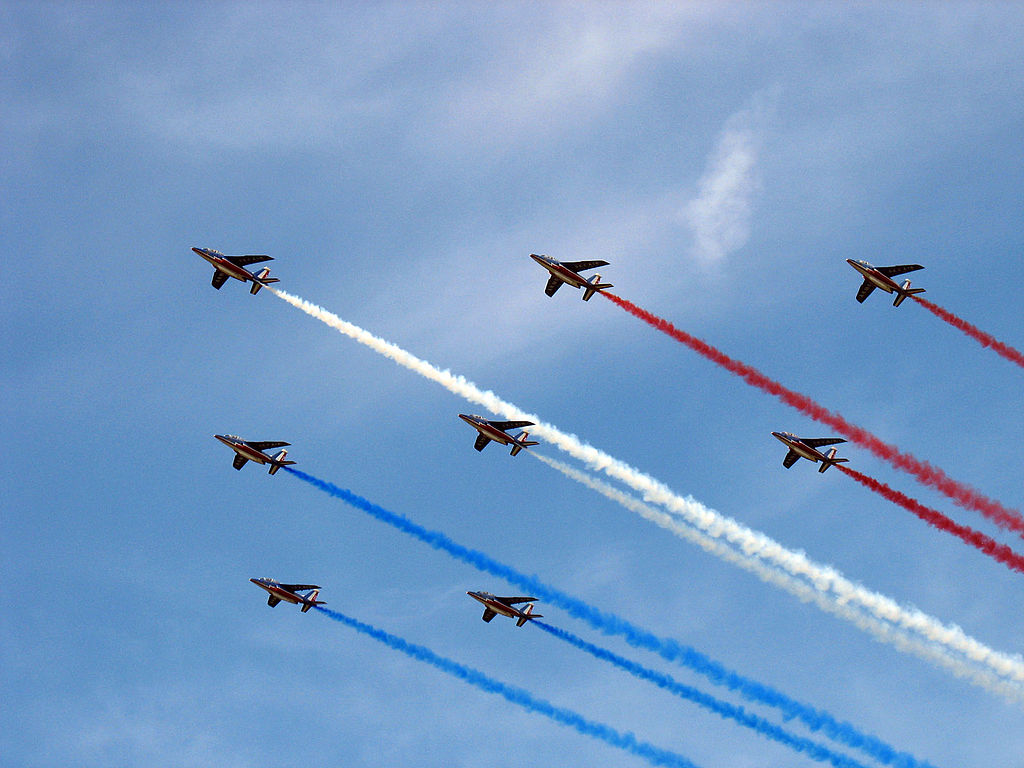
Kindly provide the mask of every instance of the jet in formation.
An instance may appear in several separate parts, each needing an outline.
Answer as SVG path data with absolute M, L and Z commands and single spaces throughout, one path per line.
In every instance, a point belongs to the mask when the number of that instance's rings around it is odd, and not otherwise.
M 538 442 L 526 440 L 528 433 L 523 431 L 513 436 L 508 434 L 505 430 L 518 429 L 533 425 L 533 422 L 523 421 L 494 421 L 485 419 L 481 416 L 468 414 L 458 414 L 460 418 L 475 428 L 479 433 L 473 447 L 478 451 L 482 451 L 490 441 L 512 446 L 510 455 L 515 456 L 524 448 L 538 444 Z
M 874 267 L 866 261 L 860 260 L 846 259 L 848 263 L 864 277 L 864 281 L 859 290 L 856 297 L 857 301 L 863 303 L 876 287 L 886 292 L 896 294 L 893 305 L 897 307 L 909 296 L 924 292 L 922 288 L 910 288 L 911 283 L 909 279 L 903 281 L 902 285 L 896 282 L 891 278 L 905 273 L 922 269 L 922 265 L 915 264 Z
M 243 282 L 252 281 L 250 293 L 254 295 L 258 293 L 260 288 L 272 283 L 280 282 L 277 278 L 268 277 L 270 270 L 265 267 L 255 274 L 244 268 L 248 265 L 273 260 L 273 257 L 265 255 L 252 255 L 228 256 L 214 249 L 193 247 L 192 250 L 213 266 L 215 270 L 212 280 L 212 286 L 219 290 L 228 278 L 231 277 Z
M 550 273 L 550 277 L 545 288 L 545 293 L 549 296 L 553 296 L 563 283 L 578 288 L 584 288 L 583 300 L 588 301 L 594 293 L 600 290 L 614 287 L 610 284 L 600 282 L 601 277 L 598 273 L 588 279 L 579 274 L 579 272 L 610 264 L 602 260 L 570 262 L 560 262 L 545 255 L 531 254 L 531 258 L 541 265 Z
M 274 475 L 281 467 L 295 464 L 295 461 L 285 459 L 288 451 L 282 450 L 273 456 L 267 455 L 262 451 L 291 445 L 287 442 L 277 441 L 246 441 L 235 435 L 214 435 L 215 438 L 231 448 L 236 454 L 233 465 L 236 470 L 240 470 L 249 460 L 261 464 L 270 464 L 269 474 Z
M 804 458 L 816 463 L 820 461 L 823 465 L 818 469 L 819 473 L 823 473 L 831 466 L 843 462 L 849 462 L 847 458 L 836 458 L 837 449 L 833 447 L 825 454 L 816 449 L 822 446 L 833 445 L 847 441 L 840 438 L 801 438 L 791 433 L 785 432 L 771 432 L 773 436 L 790 449 L 783 461 L 783 466 L 788 469 L 800 458 Z
M 280 601 L 301 605 L 301 612 L 306 613 L 312 608 L 327 603 L 317 600 L 320 588 L 318 585 L 291 584 L 283 584 L 273 579 L 266 577 L 249 579 L 250 581 L 269 593 L 268 606 L 275 607 Z M 298 593 L 308 592 L 304 595 Z
M 533 602 L 536 598 L 530 597 L 500 597 L 487 592 L 479 591 L 480 592 L 468 591 L 468 595 L 484 605 L 484 611 L 481 619 L 485 622 L 489 622 L 498 614 L 516 619 L 516 626 L 521 628 L 528 620 L 542 618 L 542 614 L 533 614 Z M 518 603 L 529 603 L 525 608 L 521 610 L 514 607 Z

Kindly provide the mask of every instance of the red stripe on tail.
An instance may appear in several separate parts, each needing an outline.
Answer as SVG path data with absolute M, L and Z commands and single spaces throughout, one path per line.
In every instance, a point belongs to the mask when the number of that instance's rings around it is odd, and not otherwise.
M 865 448 L 894 466 L 915 476 L 923 483 L 940 491 L 960 506 L 976 510 L 1001 527 L 1024 534 L 1024 518 L 1020 513 L 986 497 L 971 487 L 952 479 L 940 469 L 882 441 L 864 429 L 848 422 L 841 416 L 829 411 L 808 397 L 785 387 L 751 366 L 731 358 L 705 342 L 677 328 L 668 321 L 653 314 L 614 294 L 604 291 L 602 295 L 628 312 L 697 352 L 708 359 L 742 378 L 749 384 L 773 395 L 811 418 L 840 432 L 853 442 Z

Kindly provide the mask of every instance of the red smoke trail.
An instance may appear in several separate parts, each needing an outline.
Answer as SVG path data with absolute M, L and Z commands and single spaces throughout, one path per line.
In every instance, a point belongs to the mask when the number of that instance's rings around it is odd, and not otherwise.
M 850 423 L 841 416 L 829 411 L 806 396 L 789 389 L 746 364 L 731 358 L 705 342 L 677 328 L 669 322 L 652 314 L 628 301 L 603 290 L 601 294 L 625 310 L 719 365 L 744 379 L 747 383 L 777 397 L 785 403 L 821 423 L 826 424 L 894 466 L 915 476 L 923 483 L 937 489 L 961 506 L 975 510 L 1002 527 L 1024 534 L 1024 519 L 1019 512 L 1005 507 L 997 501 L 989 499 L 977 491 L 948 477 L 942 470 L 901 451 L 897 448 L 882 441 L 864 429 Z
M 923 298 L 916 296 L 910 296 L 916 301 L 938 317 L 977 341 L 983 346 L 991 348 L 1000 355 L 1024 368 L 1024 354 L 1012 347 L 999 341 L 989 334 L 984 332 L 961 318 Z
M 911 512 L 932 526 L 951 533 L 998 561 L 1006 565 L 1013 570 L 1024 573 L 1024 556 L 1016 553 L 1009 546 L 1001 544 L 984 534 L 972 528 L 958 524 L 941 513 L 924 505 L 887 485 L 848 467 L 841 465 L 835 466 L 861 484 Z

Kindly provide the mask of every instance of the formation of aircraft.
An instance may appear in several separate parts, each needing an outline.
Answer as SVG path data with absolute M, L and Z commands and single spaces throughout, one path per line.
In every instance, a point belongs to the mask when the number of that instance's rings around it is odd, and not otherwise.
M 584 288 L 583 300 L 588 301 L 596 291 L 614 287 L 609 283 L 600 283 L 601 277 L 598 273 L 588 279 L 579 274 L 579 272 L 610 264 L 602 260 L 596 260 L 572 262 L 560 262 L 545 255 L 531 254 L 531 258 L 551 273 L 544 292 L 549 296 L 553 296 L 563 283 L 578 288 Z
M 528 433 L 523 431 L 514 436 L 507 434 L 506 430 L 517 429 L 533 425 L 533 422 L 523 421 L 500 421 L 488 420 L 481 416 L 469 414 L 458 414 L 460 418 L 475 428 L 479 433 L 473 447 L 478 451 L 482 451 L 490 441 L 512 446 L 510 455 L 515 456 L 524 448 L 539 444 L 535 441 L 527 441 Z
M 542 615 L 533 613 L 533 597 L 500 597 L 484 591 L 468 591 L 467 595 L 484 605 L 484 611 L 481 619 L 485 622 L 489 622 L 498 614 L 515 619 L 517 627 L 522 627 L 528 620 L 542 618 Z M 521 603 L 529 603 L 522 611 L 513 606 Z
M 804 458 L 816 463 L 820 461 L 822 465 L 819 469 L 819 473 L 824 473 L 829 467 L 842 462 L 849 462 L 848 458 L 836 458 L 837 449 L 833 447 L 826 453 L 819 452 L 818 447 L 839 444 L 847 441 L 841 438 L 801 438 L 789 432 L 771 432 L 773 436 L 789 448 L 788 452 L 783 461 L 783 466 L 788 469 L 800 458 Z
M 248 265 L 273 260 L 273 257 L 266 255 L 252 255 L 228 256 L 214 249 L 193 247 L 194 252 L 212 265 L 215 269 L 211 286 L 219 290 L 229 276 L 243 282 L 252 281 L 250 293 L 254 295 L 258 293 L 261 288 L 271 283 L 279 282 L 278 278 L 269 278 L 270 269 L 265 267 L 255 274 L 244 268 Z
M 551 274 L 544 292 L 551 297 L 563 283 L 584 290 L 583 301 L 589 300 L 595 292 L 611 287 L 596 274 L 587 280 L 580 272 L 609 264 L 602 260 L 561 262 L 543 255 L 530 255 Z M 925 291 L 911 288 L 909 279 L 898 285 L 892 277 L 924 268 L 916 264 L 875 267 L 865 261 L 848 259 L 848 263 L 865 278 L 856 298 L 861 303 L 877 288 L 895 295 L 894 306 L 899 306 L 907 297 Z M 228 277 L 252 282 L 251 293 L 256 294 L 260 288 L 278 280 L 268 277 L 269 268 L 254 274 L 245 269 L 246 265 L 271 260 L 265 255 L 228 256 L 211 249 L 192 248 L 215 267 L 213 286 L 219 290 Z M 820 464 L 819 473 L 823 473 L 830 467 L 850 460 L 836 456 L 837 447 L 822 453 L 821 448 L 847 442 L 841 438 L 802 438 L 788 432 L 770 433 L 789 449 L 782 463 L 788 469 L 801 458 Z M 479 431 L 473 447 L 480 452 L 492 441 L 511 447 L 511 455 L 515 456 L 524 448 L 539 444 L 528 440 L 526 430 L 511 436 L 507 431 L 533 426 L 533 422 L 490 420 L 478 415 L 459 414 L 460 418 Z M 281 467 L 297 463 L 286 459 L 287 451 L 283 450 L 271 457 L 262 451 L 291 445 L 284 441 L 246 441 L 235 435 L 214 435 L 235 452 L 234 467 L 238 471 L 249 461 L 270 465 L 269 473 L 273 476 Z M 518 628 L 542 615 L 533 613 L 536 598 L 525 596 L 502 597 L 483 591 L 468 591 L 468 595 L 484 606 L 482 621 L 489 622 L 498 614 L 514 619 Z M 325 602 L 318 600 L 320 586 L 304 584 L 285 584 L 266 577 L 249 580 L 268 593 L 268 605 L 273 607 L 282 601 L 300 605 L 303 613 Z M 521 609 L 514 606 L 524 603 L 528 604 Z
M 232 466 L 238 471 L 249 461 L 261 464 L 270 464 L 269 474 L 274 475 L 281 467 L 295 464 L 295 461 L 285 459 L 288 451 L 282 450 L 273 456 L 267 455 L 262 451 L 291 445 L 290 443 L 281 441 L 246 441 L 235 435 L 223 435 L 215 434 L 214 437 L 231 448 L 236 454 Z
M 284 584 L 267 577 L 251 578 L 250 581 L 269 593 L 267 604 L 272 608 L 283 601 L 293 604 L 301 605 L 301 612 L 308 612 L 311 608 L 327 603 L 318 600 L 320 587 L 316 585 L 294 584 Z M 304 595 L 298 593 L 308 592 Z
M 876 287 L 886 292 L 896 294 L 893 306 L 898 307 L 908 296 L 924 292 L 921 288 L 910 289 L 911 282 L 908 278 L 900 285 L 891 278 L 905 273 L 922 269 L 924 267 L 916 264 L 875 267 L 866 261 L 860 260 L 846 259 L 849 264 L 864 277 L 864 281 L 859 290 L 856 297 L 857 301 L 863 303 Z

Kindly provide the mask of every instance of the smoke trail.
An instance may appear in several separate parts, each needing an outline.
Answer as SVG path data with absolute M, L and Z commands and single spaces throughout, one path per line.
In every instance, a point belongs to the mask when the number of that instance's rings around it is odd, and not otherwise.
M 959 627 L 944 625 L 936 619 L 916 609 L 905 609 L 889 598 L 848 580 L 833 569 L 813 562 L 802 553 L 789 550 L 765 535 L 751 530 L 690 498 L 682 498 L 655 479 L 566 433 L 498 397 L 494 393 L 481 390 L 465 378 L 439 369 L 431 364 L 316 305 L 282 291 L 267 287 L 273 294 L 320 321 L 397 363 L 443 386 L 450 391 L 509 419 L 534 421 L 531 434 L 541 437 L 591 467 L 625 483 L 642 495 L 646 501 L 657 503 L 684 517 L 692 524 L 711 536 L 725 538 L 748 557 L 757 557 L 807 580 L 838 603 L 860 605 L 881 620 L 897 624 L 966 657 L 977 664 L 989 667 L 996 674 L 1024 683 L 1024 659 L 997 652 L 965 634 Z
M 284 467 L 288 472 L 330 495 L 347 503 L 441 551 L 482 571 L 499 577 L 535 596 L 538 600 L 558 606 L 573 616 L 588 623 L 604 634 L 621 636 L 632 646 L 652 651 L 666 659 L 683 665 L 717 684 L 728 688 L 751 700 L 779 709 L 787 719 L 798 718 L 813 731 L 820 731 L 831 738 L 857 748 L 869 750 L 876 757 L 894 752 L 893 748 L 873 736 L 863 734 L 850 724 L 838 721 L 829 714 L 797 701 L 772 688 L 740 675 L 695 649 L 670 639 L 661 638 L 613 614 L 603 611 L 542 582 L 538 577 L 525 575 L 479 551 L 460 545 L 441 532 L 429 530 L 396 513 L 387 510 L 350 491 L 290 467 Z
M 568 726 L 581 733 L 638 756 L 657 766 L 675 766 L 679 768 L 696 768 L 695 764 L 681 755 L 638 740 L 632 733 L 623 733 L 603 724 L 589 720 L 569 709 L 558 707 L 543 699 L 537 698 L 524 689 L 507 685 L 472 668 L 438 655 L 426 647 L 414 644 L 396 636 L 335 611 L 317 606 L 317 610 L 334 620 L 344 624 L 410 657 L 428 664 L 487 692 L 496 694 L 525 709 L 545 716 L 560 724 Z
M 789 592 L 805 603 L 812 603 L 822 610 L 850 622 L 879 641 L 892 645 L 899 651 L 909 653 L 949 671 L 956 676 L 1019 705 L 1024 703 L 1024 689 L 997 676 L 988 670 L 976 667 L 960 657 L 951 655 L 947 648 L 927 642 L 890 623 L 878 620 L 852 604 L 836 601 L 804 581 L 733 549 L 720 539 L 713 538 L 669 515 L 653 508 L 592 476 L 532 451 L 530 455 L 585 486 L 600 493 L 612 501 L 724 560 L 752 573 L 764 582 Z
M 835 465 L 841 470 L 859 483 L 911 512 L 935 528 L 951 533 L 970 545 L 1018 572 L 1024 573 L 1024 557 L 1018 554 L 1008 546 L 1000 543 L 981 532 L 955 522 L 943 514 L 922 504 L 917 501 L 879 481 L 843 465 Z
M 639 679 L 649 682 L 685 700 L 693 702 L 727 719 L 732 720 L 748 727 L 768 738 L 783 744 L 813 759 L 837 766 L 861 766 L 862 764 L 812 741 L 789 733 L 780 727 L 742 708 L 717 699 L 695 688 L 683 684 L 668 675 L 645 667 L 610 651 L 590 643 L 569 632 L 535 619 L 532 623 L 546 632 L 601 660 L 609 662 Z M 904 766 L 916 764 L 912 756 L 889 752 L 883 762 L 888 764 Z
M 1000 355 L 1024 368 L 1024 354 L 1011 346 L 999 341 L 989 334 L 979 329 L 965 320 L 921 297 L 914 295 L 912 298 L 938 317 L 977 341 L 983 346 L 991 348 Z
M 1024 517 L 1017 511 L 1005 507 L 997 501 L 989 499 L 976 490 L 949 477 L 942 470 L 901 451 L 897 448 L 882 441 L 864 429 L 848 422 L 842 416 L 832 413 L 806 396 L 789 389 L 768 377 L 753 367 L 729 357 L 705 342 L 677 328 L 668 321 L 655 315 L 616 295 L 603 290 L 601 294 L 623 309 L 743 379 L 748 383 L 774 396 L 812 418 L 833 428 L 894 466 L 915 476 L 923 483 L 937 489 L 961 506 L 976 510 L 1000 526 L 1024 534 Z

